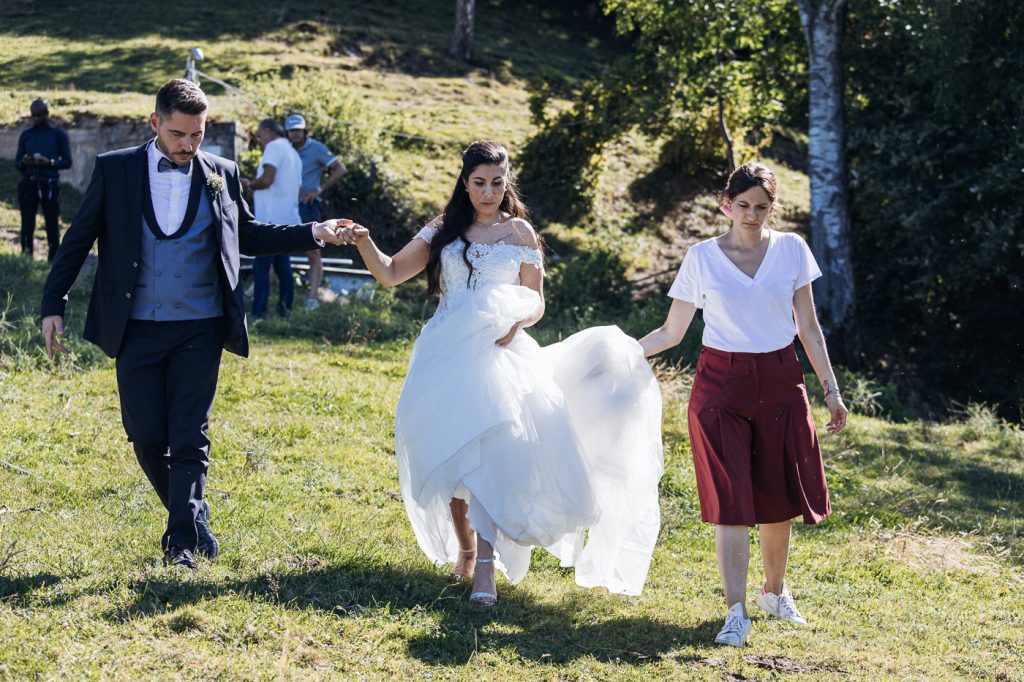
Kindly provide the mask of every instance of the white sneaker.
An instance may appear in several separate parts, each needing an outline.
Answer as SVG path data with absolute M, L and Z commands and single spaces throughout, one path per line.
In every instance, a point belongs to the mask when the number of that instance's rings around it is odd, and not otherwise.
M 316 309 L 319 305 L 319 301 L 316 299 L 307 297 L 305 300 L 305 308 L 310 309 Z
M 718 644 L 739 647 L 745 645 L 751 628 L 751 619 L 745 616 L 743 604 L 738 602 L 730 607 L 723 627 L 714 640 Z
M 807 625 L 807 621 L 802 617 L 797 609 L 793 598 L 783 582 L 782 593 L 778 595 L 765 591 L 763 587 L 761 593 L 756 601 L 757 605 L 770 615 L 791 623 L 799 625 Z

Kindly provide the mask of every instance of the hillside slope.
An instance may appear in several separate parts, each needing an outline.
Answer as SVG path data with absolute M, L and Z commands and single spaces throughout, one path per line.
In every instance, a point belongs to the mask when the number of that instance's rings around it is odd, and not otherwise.
M 534 131 L 530 110 L 531 90 L 543 82 L 550 92 L 568 94 L 579 81 L 594 75 L 622 51 L 609 22 L 591 2 L 544 3 L 493 0 L 478 3 L 477 58 L 471 65 L 449 58 L 445 51 L 452 24 L 451 0 L 402 0 L 392 3 L 305 1 L 282 6 L 263 0 L 250 3 L 212 2 L 173 20 L 155 6 L 124 2 L 54 0 L 46 4 L 10 3 L 0 8 L 0 122 L 11 123 L 27 113 L 27 104 L 34 96 L 48 96 L 55 116 L 69 119 L 82 113 L 137 118 L 149 114 L 153 92 L 168 78 L 181 73 L 188 50 L 197 45 L 206 53 L 199 69 L 243 88 L 265 77 L 284 90 L 313 74 L 330 79 L 340 91 L 356 96 L 380 120 L 384 138 L 382 167 L 395 179 L 395 187 L 413 207 L 412 221 L 423 219 L 442 205 L 450 192 L 460 150 L 473 139 L 492 138 L 507 143 L 514 156 Z M 582 235 L 601 235 L 620 249 L 631 276 L 640 279 L 676 267 L 687 244 L 720 228 L 707 179 L 678 178 L 658 168 L 658 141 L 631 134 L 608 153 L 593 217 L 580 225 L 554 227 L 551 243 L 569 248 Z M 266 103 L 228 96 L 220 86 L 206 80 L 214 118 L 258 119 Z M 806 178 L 783 169 L 784 228 L 801 227 L 807 210 Z

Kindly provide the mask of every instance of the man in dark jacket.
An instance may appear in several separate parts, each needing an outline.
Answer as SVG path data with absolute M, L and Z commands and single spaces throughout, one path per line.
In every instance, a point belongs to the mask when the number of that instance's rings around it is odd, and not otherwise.
M 60 241 L 59 218 L 59 170 L 71 168 L 72 160 L 68 136 L 64 131 L 50 122 L 47 101 L 38 99 L 32 102 L 30 109 L 33 125 L 20 134 L 14 165 L 22 175 L 18 188 L 18 200 L 21 217 L 20 241 L 22 254 L 32 256 L 36 216 L 40 208 L 43 213 L 49 249 L 48 260 L 52 262 Z
M 79 210 L 61 243 L 43 291 L 42 332 L 48 353 L 67 352 L 55 337 L 63 332 L 63 316 L 68 294 L 93 244 L 98 243 L 98 262 L 83 336 L 115 359 L 123 425 L 141 466 L 169 513 L 162 544 L 169 564 L 195 568 L 195 553 L 215 558 L 220 548 L 209 527 L 209 506 L 204 495 L 210 445 L 208 424 L 215 393 L 222 348 L 247 357 L 248 342 L 239 272 L 239 252 L 256 255 L 302 251 L 340 241 L 336 233 L 339 221 L 284 225 L 257 222 L 242 197 L 237 164 L 199 150 L 205 131 L 208 104 L 197 84 L 176 78 L 160 89 L 150 121 L 155 138 L 141 146 L 100 155 Z

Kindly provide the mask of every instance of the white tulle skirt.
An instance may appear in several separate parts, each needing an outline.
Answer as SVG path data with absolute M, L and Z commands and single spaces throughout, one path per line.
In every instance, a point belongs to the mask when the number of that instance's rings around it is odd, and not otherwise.
M 559 558 L 563 566 L 575 566 L 576 583 L 587 587 L 606 586 L 611 592 L 635 595 L 642 591 L 660 526 L 657 485 L 662 473 L 661 400 L 658 386 L 638 343 L 615 327 L 591 328 L 543 349 L 523 330 L 504 349 L 495 344 L 515 322 L 528 316 L 540 304 L 537 293 L 522 286 L 501 285 L 466 293 L 426 325 L 415 344 L 397 409 L 395 430 L 401 492 L 418 544 L 434 563 L 455 562 L 459 551 L 448 504 L 453 497 L 468 501 L 470 525 L 495 547 L 498 566 L 513 584 L 523 579 L 529 567 L 532 547 L 542 546 Z

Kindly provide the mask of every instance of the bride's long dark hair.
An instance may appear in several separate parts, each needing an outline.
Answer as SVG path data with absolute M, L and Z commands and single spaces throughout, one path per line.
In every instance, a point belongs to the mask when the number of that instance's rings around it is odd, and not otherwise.
M 468 257 L 469 242 L 464 235 L 477 218 L 465 184 L 469 177 L 476 168 L 482 165 L 498 165 L 505 168 L 507 179 L 505 194 L 499 206 L 499 212 L 518 218 L 529 220 L 528 210 L 522 201 L 514 178 L 509 171 L 508 152 L 504 146 L 494 141 L 478 141 L 473 143 L 463 152 L 461 171 L 456 181 L 452 195 L 442 213 L 438 231 L 430 243 L 430 253 L 426 269 L 428 282 L 428 293 L 433 294 L 440 292 L 441 254 L 444 247 L 458 239 L 463 241 L 463 259 L 472 277 L 473 267 Z

